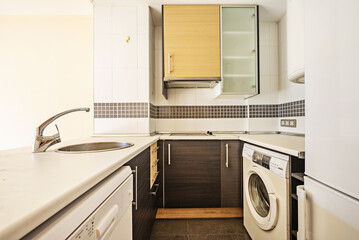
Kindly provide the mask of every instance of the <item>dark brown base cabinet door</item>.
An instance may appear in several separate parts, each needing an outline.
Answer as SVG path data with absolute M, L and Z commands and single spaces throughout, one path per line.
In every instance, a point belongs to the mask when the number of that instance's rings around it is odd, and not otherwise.
M 197 208 L 220 207 L 221 203 L 221 142 L 216 140 L 207 141 L 178 140 L 174 141 L 164 141 L 164 167 L 165 171 L 164 175 L 165 193 L 165 208 Z
M 155 220 L 155 216 L 157 211 L 156 200 L 156 196 L 149 193 L 155 190 L 156 186 L 154 185 L 152 191 L 150 188 L 150 149 L 148 148 L 138 155 L 136 157 L 126 164 L 130 166 L 133 171 L 137 167 L 137 211 L 135 206 L 133 206 L 132 213 L 133 221 L 133 240 L 145 240 L 150 239 L 151 231 Z M 134 174 L 134 199 L 136 198 L 135 194 L 136 194 L 136 180 Z
M 242 192 L 242 147 L 243 143 L 237 140 L 231 141 L 221 141 L 221 207 L 242 207 L 243 203 Z

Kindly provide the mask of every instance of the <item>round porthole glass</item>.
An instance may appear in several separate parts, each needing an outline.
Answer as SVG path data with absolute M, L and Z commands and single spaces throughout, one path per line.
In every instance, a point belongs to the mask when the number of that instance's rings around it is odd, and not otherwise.
M 256 211 L 261 217 L 265 217 L 268 216 L 270 208 L 270 204 L 268 192 L 265 185 L 263 181 L 260 177 L 259 175 L 254 173 L 250 177 L 248 183 L 248 189 L 251 203 Z

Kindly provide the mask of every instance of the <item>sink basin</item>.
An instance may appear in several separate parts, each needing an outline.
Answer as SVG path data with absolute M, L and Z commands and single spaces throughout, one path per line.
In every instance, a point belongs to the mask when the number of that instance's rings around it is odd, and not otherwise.
M 86 143 L 71 145 L 60 148 L 56 150 L 57 152 L 66 153 L 84 153 L 99 152 L 117 150 L 125 148 L 131 147 L 135 144 L 123 142 L 92 142 L 90 143 Z

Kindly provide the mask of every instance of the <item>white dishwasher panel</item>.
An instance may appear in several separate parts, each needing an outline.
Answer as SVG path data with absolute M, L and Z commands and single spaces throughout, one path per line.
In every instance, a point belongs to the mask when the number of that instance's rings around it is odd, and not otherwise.
M 122 240 L 132 240 L 132 190 L 133 186 L 131 177 L 116 190 L 108 197 L 108 199 L 99 206 L 96 211 L 91 214 L 85 221 L 68 239 L 71 240 L 91 240 L 95 239 L 100 240 L 108 240 L 113 239 Z
M 47 240 L 82 239 L 102 240 L 107 239 L 132 240 L 132 211 L 133 189 L 133 178 L 131 168 L 126 166 L 119 169 L 78 198 L 35 229 L 23 238 L 23 240 Z M 117 234 L 121 231 L 121 235 Z

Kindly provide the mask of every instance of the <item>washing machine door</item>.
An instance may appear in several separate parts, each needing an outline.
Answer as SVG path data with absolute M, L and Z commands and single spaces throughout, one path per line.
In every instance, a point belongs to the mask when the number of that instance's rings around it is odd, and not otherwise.
M 277 207 L 277 197 L 273 191 L 274 189 L 266 173 L 256 166 L 252 166 L 248 171 L 246 175 L 245 184 L 245 194 L 249 209 L 256 223 L 261 229 L 265 230 L 269 230 L 273 229 L 276 225 L 278 217 Z

